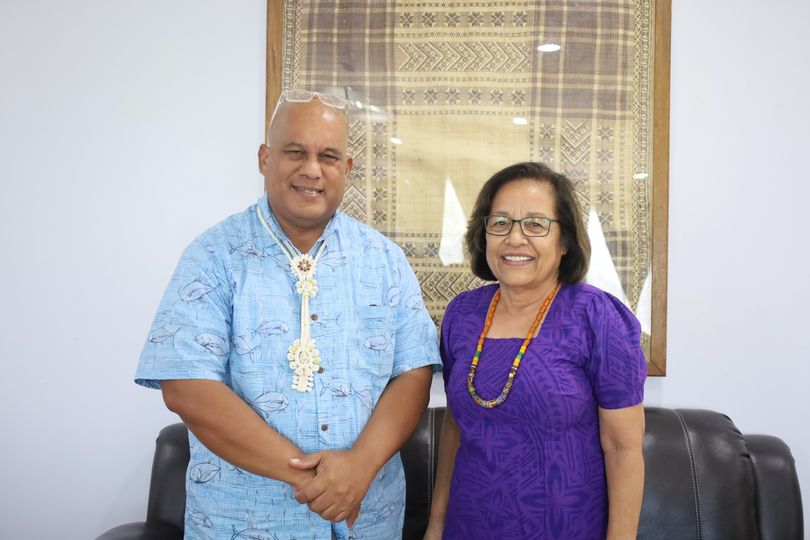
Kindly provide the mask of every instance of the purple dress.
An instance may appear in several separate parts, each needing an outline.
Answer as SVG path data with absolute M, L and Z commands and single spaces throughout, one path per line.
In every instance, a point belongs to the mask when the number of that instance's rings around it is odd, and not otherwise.
M 640 327 L 635 317 L 621 302 L 609 294 L 586 284 L 562 285 L 550 308 L 538 337 L 532 340 L 521 362 L 510 395 L 500 406 L 488 410 L 477 405 L 467 391 L 467 374 L 490 302 L 498 286 L 490 285 L 458 295 L 448 306 L 442 326 L 441 344 L 447 400 L 461 432 L 461 442 L 456 457 L 451 484 L 444 539 L 605 539 L 608 507 L 604 462 L 599 436 L 598 407 L 612 409 L 641 404 L 647 364 L 640 346 Z M 523 338 L 485 340 L 475 380 L 476 391 L 484 400 L 499 396 Z

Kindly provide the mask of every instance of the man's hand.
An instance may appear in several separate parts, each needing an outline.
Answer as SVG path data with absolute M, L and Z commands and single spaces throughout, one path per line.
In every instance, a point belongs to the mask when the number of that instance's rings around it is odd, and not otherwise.
M 310 509 L 330 521 L 336 523 L 348 519 L 348 526 L 352 527 L 360 512 L 360 504 L 377 472 L 370 464 L 355 452 L 349 451 L 325 451 L 307 455 L 301 458 L 294 458 L 289 461 L 292 467 L 301 470 L 315 470 L 314 478 L 296 490 L 294 494 L 297 501 L 301 503 L 307 503 Z

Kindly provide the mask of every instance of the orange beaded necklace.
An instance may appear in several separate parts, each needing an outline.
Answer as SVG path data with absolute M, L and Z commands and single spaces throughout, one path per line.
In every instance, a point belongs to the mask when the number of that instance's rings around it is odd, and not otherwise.
M 495 293 L 487 314 L 484 327 L 477 344 L 476 351 L 472 360 L 467 379 L 468 392 L 478 405 L 485 408 L 493 408 L 503 403 L 511 390 L 521 360 L 534 334 L 542 324 L 543 318 L 560 287 L 559 282 L 545 300 L 537 314 L 530 328 L 527 336 L 523 342 L 510 368 L 506 383 L 499 396 L 490 400 L 484 400 L 478 394 L 474 386 L 474 380 L 484 341 L 493 320 L 496 307 L 501 297 L 500 289 Z

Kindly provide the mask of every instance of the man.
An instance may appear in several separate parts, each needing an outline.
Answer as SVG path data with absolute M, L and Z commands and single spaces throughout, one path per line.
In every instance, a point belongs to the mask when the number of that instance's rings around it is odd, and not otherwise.
M 353 161 L 348 155 L 346 101 L 335 96 L 297 90 L 283 93 L 272 119 L 267 143 L 259 148 L 259 168 L 264 176 L 266 193 L 255 205 L 206 231 L 186 249 L 163 298 L 141 358 L 135 382 L 161 389 L 167 407 L 178 414 L 189 427 L 191 456 L 187 475 L 186 538 L 242 538 L 309 539 L 350 538 L 389 539 L 401 536 L 405 496 L 404 475 L 397 451 L 413 431 L 427 403 L 432 371 L 440 364 L 435 329 L 421 300 L 419 285 L 401 250 L 379 233 L 337 211 Z

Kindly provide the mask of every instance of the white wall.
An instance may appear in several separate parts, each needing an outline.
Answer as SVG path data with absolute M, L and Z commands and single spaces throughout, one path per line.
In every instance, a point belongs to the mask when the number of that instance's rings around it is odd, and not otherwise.
M 87 539 L 116 524 L 143 519 L 154 435 L 175 417 L 163 409 L 158 393 L 137 387 L 130 381 L 148 325 L 182 247 L 201 230 L 253 201 L 262 190 L 254 155 L 262 134 L 264 87 L 264 0 L 238 2 L 57 0 L 0 0 L 0 281 L 4 286 L 0 325 L 4 376 L 0 393 L 0 461 L 4 466 L 0 506 L 0 538 Z M 806 498 L 810 500 L 810 399 L 806 311 L 810 298 L 804 212 L 810 192 L 805 179 L 808 71 L 803 29 L 810 20 L 810 5 L 802 0 L 772 1 L 766 9 L 752 0 L 679 1 L 673 7 L 668 377 L 647 382 L 648 404 L 716 409 L 730 415 L 742 431 L 776 434 L 792 446 Z
M 670 216 L 668 315 L 668 376 L 647 383 L 648 403 L 714 409 L 728 414 L 743 433 L 765 433 L 783 437 L 795 456 L 803 490 L 805 516 L 810 505 L 810 348 L 808 338 L 810 299 L 810 258 L 808 254 L 807 207 L 810 196 L 807 177 L 810 72 L 808 66 L 806 27 L 810 20 L 810 3 L 803 0 L 780 0 L 765 4 L 756 0 L 688 1 L 673 1 L 671 115 Z
M 121 0 L 0 0 L 0 237 L 2 300 L 0 329 L 4 376 L 0 393 L 2 486 L 0 490 L 0 539 L 90 539 L 117 523 L 143 519 L 154 438 L 159 427 L 177 418 L 163 407 L 160 394 L 132 384 L 136 363 L 152 317 L 182 248 L 206 227 L 253 202 L 262 192 L 255 155 L 263 136 L 265 1 Z

